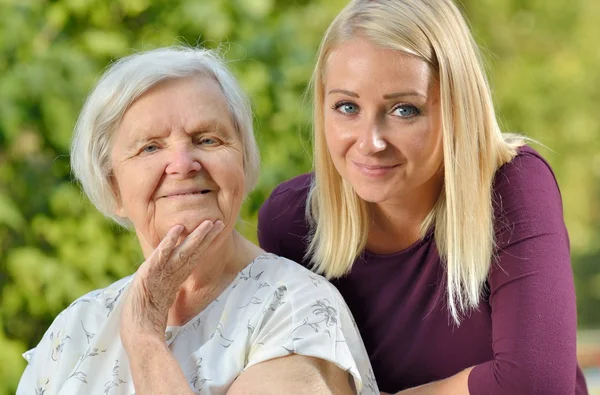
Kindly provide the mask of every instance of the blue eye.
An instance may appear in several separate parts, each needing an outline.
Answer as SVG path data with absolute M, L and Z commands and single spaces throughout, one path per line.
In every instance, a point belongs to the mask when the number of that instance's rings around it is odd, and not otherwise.
M 393 115 L 395 115 L 404 118 L 408 118 L 416 116 L 420 114 L 420 112 L 415 106 L 411 105 L 408 105 L 404 104 L 406 105 L 400 105 L 393 109 Z
M 359 108 L 358 107 L 358 106 L 352 103 L 348 102 L 337 102 L 332 108 L 344 114 L 352 115 L 358 113 Z
M 146 146 L 141 150 L 146 153 L 150 153 L 154 152 L 159 149 L 158 145 L 154 144 L 151 144 Z
M 213 145 L 218 144 L 218 141 L 216 139 L 208 137 L 205 137 L 199 140 L 200 145 L 201 144 L 204 145 Z

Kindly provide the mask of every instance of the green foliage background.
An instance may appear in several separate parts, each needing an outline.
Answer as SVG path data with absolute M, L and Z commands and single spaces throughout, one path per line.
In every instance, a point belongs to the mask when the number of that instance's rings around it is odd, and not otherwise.
M 310 101 L 304 94 L 322 32 L 346 0 L 18 0 L 0 0 L 0 394 L 12 394 L 26 364 L 19 354 L 37 343 L 54 317 L 76 297 L 131 273 L 142 260 L 135 236 L 117 228 L 96 212 L 69 177 L 68 154 L 70 135 L 83 100 L 100 72 L 114 59 L 141 50 L 179 43 L 223 48 L 233 70 L 253 100 L 256 114 L 256 128 L 264 163 L 260 183 L 243 208 L 242 232 L 255 239 L 257 209 L 279 181 L 309 170 Z M 597 41 L 600 36 L 600 3 L 596 0 L 466 0 L 462 3 L 485 54 L 499 111 L 506 130 L 524 133 L 551 148 L 538 147 L 555 169 L 563 195 L 566 218 L 571 237 L 581 327 L 600 326 L 600 228 L 598 224 L 600 204 L 600 121 L 598 115 L 600 100 L 600 52 Z

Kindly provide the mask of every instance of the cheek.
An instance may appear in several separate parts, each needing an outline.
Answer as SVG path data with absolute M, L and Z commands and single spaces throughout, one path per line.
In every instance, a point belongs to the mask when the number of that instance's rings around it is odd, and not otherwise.
M 345 126 L 341 124 L 332 117 L 328 117 L 326 116 L 324 120 L 324 130 L 327 147 L 330 153 L 334 159 L 339 156 L 343 156 L 351 143 L 352 139 L 351 129 L 347 125 Z
M 219 188 L 229 193 L 234 200 L 242 199 L 244 194 L 245 186 L 245 176 L 242 153 L 237 151 L 235 152 L 225 153 L 219 156 L 218 160 L 214 162 L 212 176 L 219 186 Z
M 245 189 L 245 173 L 242 166 L 240 164 L 240 169 L 233 174 L 230 179 L 238 181 L 232 186 L 233 193 L 232 194 L 235 201 L 239 201 L 243 200 Z
M 405 153 L 410 159 L 419 160 L 428 158 L 431 154 L 432 147 L 431 140 L 425 135 L 419 135 L 409 138 L 405 145 Z
M 437 157 L 441 151 L 441 140 L 439 131 L 431 127 L 434 126 L 429 123 L 422 127 L 412 131 L 411 133 L 405 136 L 403 147 L 404 147 L 403 152 L 408 159 L 420 162 L 428 162 L 433 160 L 437 161 Z
M 145 171 L 142 175 L 138 175 L 134 182 L 132 182 L 132 188 L 131 188 L 136 199 L 145 201 L 151 199 L 155 192 L 161 179 L 161 173 L 156 174 L 150 171 Z
M 426 149 L 430 156 L 430 160 L 435 164 L 441 163 L 443 154 L 443 150 L 441 129 L 439 127 L 432 129 L 427 142 L 427 147 Z
M 118 179 L 120 190 L 121 198 L 124 206 L 130 206 L 129 208 L 135 210 L 146 209 L 148 203 L 151 199 L 161 179 L 162 172 L 155 166 L 150 165 L 141 167 L 133 166 L 123 169 Z

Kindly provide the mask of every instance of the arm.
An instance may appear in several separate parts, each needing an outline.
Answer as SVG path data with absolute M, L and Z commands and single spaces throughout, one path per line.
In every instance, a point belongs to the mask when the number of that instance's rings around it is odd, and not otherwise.
M 207 248 L 223 227 L 222 221 L 214 225 L 209 221 L 204 221 L 177 246 L 177 242 L 183 230 L 183 226 L 176 226 L 172 228 L 154 251 L 139 268 L 127 293 L 121 317 L 120 334 L 122 343 L 128 356 L 132 376 L 136 392 L 144 395 L 165 394 L 193 394 L 180 366 L 164 342 L 164 336 L 169 310 L 174 300 L 179 287 L 191 273 Z
M 470 373 L 473 368 L 469 368 L 462 371 L 457 374 L 446 379 L 430 383 L 413 388 L 398 392 L 396 395 L 433 395 L 437 394 L 454 395 L 469 395 L 468 384 L 468 378 Z M 383 392 L 382 395 L 386 395 Z
M 495 185 L 497 209 L 497 255 L 489 275 L 489 301 L 492 312 L 492 344 L 494 359 L 460 372 L 449 378 L 398 393 L 403 395 L 434 394 L 481 395 L 546 395 L 573 394 L 575 390 L 576 368 L 576 317 L 574 288 L 570 262 L 568 238 L 563 219 L 560 193 L 549 167 L 540 158 L 528 154 L 517 157 L 498 172 Z
M 579 350 L 577 356 L 579 364 L 582 369 L 596 367 L 600 367 L 600 346 L 582 346 L 580 352 Z
M 266 361 L 253 366 L 244 371 L 235 381 L 226 394 L 231 395 L 243 395 L 254 394 L 275 395 L 284 394 L 295 395 L 312 394 L 351 395 L 356 394 L 353 377 L 333 364 L 324 360 L 294 354 L 289 356 Z
M 132 376 L 135 384 L 136 393 L 143 394 L 170 394 L 193 395 L 194 393 L 191 389 L 185 376 L 179 365 L 166 345 L 163 339 L 156 336 L 146 336 L 138 338 L 135 342 L 131 343 L 128 349 L 128 354 Z
M 475 367 L 469 377 L 469 388 L 471 395 L 536 394 L 554 395 L 575 393 L 577 364 L 576 353 L 576 304 L 567 230 L 564 223 L 560 193 L 552 172 L 546 163 L 531 154 L 525 154 L 514 159 L 497 180 L 496 188 L 500 219 L 497 231 L 498 254 L 490 273 L 489 278 L 494 360 Z
M 296 393 L 281 390 L 282 386 L 294 388 L 300 393 L 343 393 L 353 393 L 353 387 L 363 395 L 379 395 L 367 353 L 348 309 L 337 289 L 324 279 L 283 258 L 275 257 L 270 265 L 278 271 L 272 277 L 275 281 L 261 297 L 264 308 L 259 308 L 248 343 L 248 353 L 241 378 L 246 377 L 254 383 L 254 374 L 259 381 L 256 393 L 262 393 L 261 386 L 272 386 L 274 393 Z M 267 381 L 264 377 L 270 377 L 268 371 L 277 372 Z M 279 381 L 291 381 L 284 385 Z

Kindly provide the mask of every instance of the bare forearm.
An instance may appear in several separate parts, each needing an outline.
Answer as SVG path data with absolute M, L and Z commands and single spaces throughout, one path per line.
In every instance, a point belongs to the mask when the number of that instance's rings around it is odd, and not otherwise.
M 135 389 L 137 394 L 147 395 L 180 394 L 193 394 L 185 377 L 178 363 L 164 342 L 160 339 L 141 339 L 133 344 L 128 352 Z
M 468 384 L 468 380 L 469 374 L 472 368 L 468 368 L 448 378 L 423 385 L 413 388 L 398 392 L 396 395 L 469 395 Z

